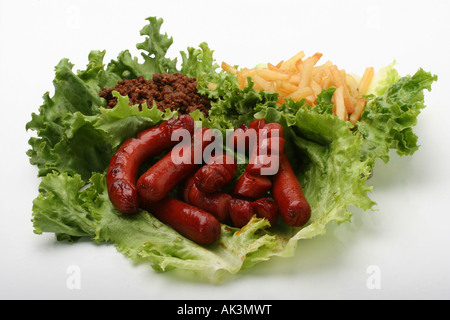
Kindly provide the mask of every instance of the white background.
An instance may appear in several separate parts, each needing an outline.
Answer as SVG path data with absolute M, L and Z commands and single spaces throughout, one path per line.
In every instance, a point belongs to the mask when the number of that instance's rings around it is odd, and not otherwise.
M 1 143 L 0 171 L 0 298 L 7 299 L 333 299 L 449 299 L 450 293 L 449 136 L 450 42 L 449 1 L 261 1 L 60 1 L 0 1 L 0 123 Z M 431 93 L 426 94 L 427 108 L 421 113 L 416 129 L 421 147 L 413 157 L 400 157 L 393 153 L 389 164 L 378 162 L 370 183 L 374 188 L 371 198 L 378 203 L 376 212 L 355 212 L 352 222 L 337 226 L 331 224 L 326 235 L 299 243 L 295 258 L 274 259 L 241 273 L 228 282 L 218 285 L 181 280 L 169 273 L 159 274 L 146 265 L 135 265 L 111 245 L 98 245 L 89 241 L 81 241 L 75 244 L 57 243 L 53 235 L 34 235 L 31 220 L 32 201 L 38 194 L 37 170 L 29 164 L 26 152 L 28 139 L 34 132 L 25 132 L 25 125 L 41 104 L 43 92 L 53 93 L 54 66 L 65 56 L 75 65 L 74 70 L 85 68 L 89 51 L 94 49 L 107 50 L 105 61 L 115 58 L 120 51 L 128 49 L 135 55 L 139 55 L 135 45 L 144 39 L 138 34 L 148 16 L 164 17 L 163 31 L 174 37 L 174 43 L 168 55 L 179 58 L 179 51 L 206 41 L 214 50 L 216 61 L 250 67 L 262 62 L 278 63 L 303 49 L 309 55 L 320 52 L 340 68 L 361 75 L 365 67 L 373 66 L 376 70 L 396 60 L 401 75 L 412 74 L 420 67 L 440 76 Z M 80 272 L 80 289 L 69 289 L 67 283 L 71 266 L 76 266 Z M 372 289 L 368 285 L 373 265 L 380 273 L 380 287 Z

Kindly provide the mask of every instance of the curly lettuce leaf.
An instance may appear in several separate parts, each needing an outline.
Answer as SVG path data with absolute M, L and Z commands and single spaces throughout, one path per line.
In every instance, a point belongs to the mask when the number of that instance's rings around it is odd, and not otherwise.
M 377 96 L 383 95 L 388 87 L 396 82 L 401 78 L 398 72 L 395 68 L 396 63 L 395 61 L 390 64 L 380 69 L 375 75 L 367 91 L 367 94 L 373 94 Z
M 137 57 L 133 57 L 128 49 L 123 51 L 118 55 L 117 60 L 113 60 L 108 64 L 107 71 L 119 75 L 121 79 L 134 79 L 138 76 L 143 76 L 146 80 L 151 80 L 154 73 L 173 73 L 177 71 L 176 65 L 177 59 L 171 59 L 165 56 L 173 42 L 173 38 L 161 33 L 160 29 L 164 19 L 154 17 L 150 17 L 146 19 L 149 23 L 140 31 L 140 35 L 145 36 L 145 41 L 136 45 L 137 49 L 144 51 L 141 54 L 145 62 L 140 63 Z
M 249 78 L 249 85 L 242 89 L 239 88 L 236 82 L 228 80 L 222 83 L 226 89 L 226 91 L 221 87 L 217 87 L 211 91 L 223 90 L 222 94 L 218 100 L 211 102 L 211 106 L 210 115 L 208 120 L 210 124 L 209 127 L 213 127 L 218 129 L 227 128 L 233 129 L 244 123 L 248 124 L 255 119 L 254 114 L 262 108 L 270 107 L 272 108 L 276 108 L 276 103 L 278 100 L 278 94 L 266 92 L 262 90 L 258 92 L 253 89 L 253 81 Z M 232 77 L 235 78 L 234 74 Z
M 27 151 L 31 163 L 39 168 L 38 176 L 43 176 L 54 171 L 79 173 L 88 178 L 92 171 L 103 170 L 106 158 L 110 152 L 104 141 L 104 137 L 89 124 L 84 125 L 77 120 L 77 116 L 90 117 L 97 115 L 101 107 L 102 102 L 97 92 L 102 84 L 107 82 L 114 78 L 102 72 L 104 52 L 94 51 L 89 56 L 89 63 L 85 71 L 72 72 L 73 65 L 66 59 L 61 60 L 57 66 L 54 80 L 55 92 L 54 96 L 50 98 L 49 93 L 44 94 L 44 103 L 39 109 L 39 114 L 32 114 L 32 120 L 26 124 L 26 130 L 33 130 L 37 132 L 37 137 L 30 138 L 29 142 L 31 149 Z M 78 135 L 68 136 L 68 132 L 78 131 Z
M 213 50 L 210 49 L 207 43 L 204 42 L 200 44 L 198 49 L 191 47 L 187 47 L 187 53 L 182 51 L 180 53 L 182 57 L 182 63 L 181 67 L 180 72 L 190 77 L 196 77 L 198 81 L 204 82 L 211 79 L 211 77 L 215 74 L 215 70 L 220 67 L 219 66 L 213 57 Z
M 399 155 L 411 155 L 418 150 L 418 139 L 412 128 L 417 124 L 417 118 L 421 111 L 425 107 L 424 100 L 424 90 L 431 91 L 431 84 L 437 80 L 437 76 L 420 69 L 413 75 L 403 77 L 383 90 L 383 94 L 379 96 L 371 95 L 367 97 L 367 104 L 359 122 L 356 125 L 356 129 L 364 137 L 361 152 L 365 158 L 374 160 L 379 158 L 386 162 L 389 160 L 389 151 L 392 149 L 396 150 Z
M 33 202 L 33 220 L 34 232 L 38 234 L 45 232 L 55 233 L 59 240 L 65 239 L 74 240 L 80 237 L 92 237 L 95 233 L 95 222 L 90 212 L 86 206 L 86 192 L 81 193 L 80 190 L 86 184 L 79 175 L 72 177 L 65 173 L 61 174 L 55 172 L 47 175 L 42 179 L 39 188 L 40 192 L 38 196 Z

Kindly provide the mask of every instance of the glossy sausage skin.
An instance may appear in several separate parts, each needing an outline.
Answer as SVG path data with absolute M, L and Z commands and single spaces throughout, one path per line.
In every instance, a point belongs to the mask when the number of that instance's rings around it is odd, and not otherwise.
M 233 188 L 232 193 L 237 196 L 242 197 L 257 199 L 262 197 L 265 193 L 269 191 L 272 185 L 271 180 L 267 177 L 262 176 L 256 172 L 257 173 L 252 173 L 248 170 L 254 167 L 250 163 L 242 175 L 238 180 Z M 253 161 L 258 153 L 259 145 L 259 134 L 266 124 L 265 119 L 259 119 L 251 122 L 248 130 L 256 130 L 256 143 L 252 147 L 252 151 L 250 157 Z
M 251 174 L 246 170 L 238 180 L 235 185 L 232 191 L 233 195 L 243 197 L 254 199 L 258 199 L 262 197 L 271 189 L 272 185 L 272 181 L 267 177 L 255 174 Z
M 201 165 L 195 162 L 195 154 L 199 151 L 202 155 L 204 150 L 211 142 L 212 131 L 203 127 L 201 136 L 198 140 L 194 138 L 191 144 L 188 148 L 190 154 L 185 156 L 183 147 L 178 148 L 176 147 L 157 162 L 151 167 L 138 179 L 137 188 L 140 196 L 151 202 L 157 202 L 163 199 L 178 184 L 194 172 Z M 181 156 L 185 160 L 178 164 L 174 159 L 180 159 Z
M 284 136 L 284 127 L 277 123 L 267 123 L 261 130 L 259 136 L 258 147 L 252 154 L 248 165 L 246 169 L 250 174 L 269 175 L 273 175 L 278 171 L 279 161 L 279 154 L 283 152 L 285 143 Z
M 229 203 L 232 198 L 229 194 L 221 192 L 207 193 L 202 192 L 196 187 L 195 182 L 195 177 L 191 175 L 186 181 L 182 191 L 184 201 L 209 213 L 213 215 L 217 218 L 219 222 L 223 223 L 227 221 L 229 217 Z
M 246 133 L 249 128 L 248 127 L 244 122 L 242 125 L 235 129 L 229 139 L 233 140 L 232 144 L 237 151 L 240 152 L 246 152 L 249 148 L 249 139 Z
M 252 203 L 254 213 L 255 213 L 258 218 L 264 218 L 268 220 L 271 226 L 275 226 L 278 216 L 278 206 L 274 199 L 270 198 L 262 198 L 257 200 Z
M 253 129 L 257 131 L 257 132 L 261 129 L 267 124 L 265 120 L 266 119 L 256 119 L 251 122 L 249 126 L 249 129 Z
M 284 151 L 285 139 L 280 137 L 272 137 L 263 140 L 260 144 L 259 149 L 259 154 L 252 156 L 246 169 L 250 174 L 265 176 L 273 176 L 278 171 L 280 159 L 279 158 L 280 153 Z
M 219 239 L 221 232 L 221 226 L 218 220 L 212 215 L 198 208 L 179 200 L 169 196 L 168 196 L 161 200 L 162 201 L 152 203 L 147 201 L 144 199 L 141 200 L 141 206 L 155 216 L 160 221 L 170 226 L 182 235 L 191 240 L 199 244 L 211 244 Z
M 206 165 L 202 166 L 195 174 L 195 184 L 197 188 L 201 191 L 205 193 L 212 193 L 217 191 L 228 184 L 232 181 L 237 171 L 237 164 L 234 158 L 226 153 L 222 155 L 213 157 L 208 161 Z
M 233 144 L 236 150 L 241 153 L 245 153 L 254 148 L 253 143 L 257 141 L 252 141 L 258 136 L 259 132 L 266 124 L 265 119 L 258 119 L 252 121 L 249 126 L 244 123 L 234 130 L 234 131 L 230 138 L 233 140 Z
M 111 201 L 117 210 L 124 214 L 133 214 L 137 212 L 139 207 L 138 193 L 136 186 L 137 174 L 140 166 L 148 159 L 159 154 L 165 150 L 170 148 L 177 144 L 177 141 L 171 141 L 172 133 L 178 129 L 184 129 L 188 131 L 192 134 L 194 130 L 194 122 L 193 118 L 187 115 L 180 115 L 177 119 L 173 118 L 138 134 L 136 138 L 132 138 L 125 141 L 111 159 L 109 165 L 106 177 L 109 196 Z
M 291 226 L 302 226 L 308 222 L 311 216 L 311 208 L 305 197 L 300 183 L 295 175 L 287 157 L 284 152 L 280 154 L 280 165 L 278 173 L 273 178 L 273 185 L 272 192 L 274 199 L 278 205 L 280 215 L 287 224 Z
M 236 198 L 232 198 L 229 203 L 229 212 L 231 220 L 234 226 L 238 228 L 242 228 L 250 221 L 254 214 L 253 206 L 252 205 L 252 201 L 245 199 Z
M 267 131 L 267 138 L 269 138 L 273 136 L 272 134 L 273 130 L 278 130 L 278 134 L 275 136 L 280 137 L 284 137 L 284 132 L 285 132 L 284 128 L 281 124 L 277 123 L 268 123 L 263 126 L 262 130 Z
M 232 222 L 235 227 L 241 228 L 247 224 L 255 214 L 259 218 L 264 218 L 268 220 L 271 226 L 275 226 L 278 216 L 278 207 L 275 201 L 271 198 L 263 198 L 253 201 L 246 199 L 234 198 L 230 200 L 229 214 Z

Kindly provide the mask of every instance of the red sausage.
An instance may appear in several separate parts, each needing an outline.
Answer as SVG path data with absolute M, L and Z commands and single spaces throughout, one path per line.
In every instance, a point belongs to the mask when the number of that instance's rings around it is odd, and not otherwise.
M 279 207 L 279 212 L 284 221 L 291 226 L 302 226 L 308 222 L 311 216 L 311 208 L 305 197 L 301 186 L 284 152 L 280 154 L 280 165 L 278 173 L 273 178 L 273 186 L 272 190 L 273 196 Z
M 203 128 L 200 139 L 194 138 L 191 144 L 187 149 L 190 154 L 184 154 L 185 149 L 182 147 L 178 148 L 176 147 L 151 167 L 138 179 L 137 188 L 140 196 L 151 202 L 157 202 L 161 200 L 179 183 L 195 171 L 199 165 L 195 160 L 195 155 L 198 151 L 202 155 L 205 148 L 211 143 L 212 131 L 206 128 Z M 181 163 L 177 163 L 178 159 L 182 158 L 184 159 Z
M 277 123 L 269 123 L 264 126 L 259 135 L 258 147 L 252 154 L 249 164 L 246 169 L 250 174 L 269 175 L 273 175 L 278 171 L 279 155 L 284 149 L 285 142 L 284 138 L 284 130 L 283 126 Z
M 258 199 L 264 196 L 266 192 L 270 190 L 272 186 L 271 180 L 267 177 L 255 174 L 251 174 L 246 170 L 238 180 L 235 185 L 232 192 L 234 195 L 254 199 Z
M 229 209 L 229 214 L 234 226 L 238 228 L 242 228 L 250 221 L 254 214 L 253 206 L 252 205 L 252 201 L 244 199 L 232 198 L 229 203 L 230 208 Z
M 180 115 L 177 119 L 173 118 L 158 125 L 141 132 L 137 137 L 126 140 L 111 159 L 109 165 L 106 177 L 109 197 L 116 209 L 125 214 L 133 214 L 137 212 L 139 207 L 138 193 L 136 186 L 137 173 L 140 166 L 148 159 L 172 147 L 178 143 L 177 141 L 171 141 L 172 133 L 178 129 L 187 129 L 191 135 L 194 130 L 194 122 L 193 118 L 187 115 Z
M 255 215 L 260 218 L 266 218 L 270 222 L 271 226 L 274 226 L 278 217 L 278 207 L 275 201 L 271 198 L 262 198 L 252 202 L 252 201 L 245 199 L 236 198 L 232 198 L 230 201 L 229 213 L 234 226 L 240 228 L 246 225 L 251 219 Z
M 229 194 L 221 192 L 205 193 L 199 190 L 196 186 L 194 180 L 196 179 L 192 176 L 186 180 L 183 190 L 183 197 L 184 201 L 207 212 L 213 214 L 218 220 L 218 221 L 223 223 L 228 220 L 229 216 L 229 203 L 232 197 Z
M 230 183 L 233 179 L 236 173 L 237 169 L 237 164 L 235 160 L 232 156 L 225 154 L 213 157 L 208 161 L 206 165 L 202 166 L 195 174 L 195 184 L 197 188 L 201 191 L 205 193 L 212 193 L 217 191 L 221 188 Z
M 143 199 L 141 203 L 142 207 L 147 210 L 162 222 L 170 226 L 182 235 L 191 240 L 199 244 L 211 244 L 219 239 L 221 232 L 221 226 L 218 220 L 212 215 L 198 208 L 176 199 L 168 196 L 158 202 L 151 203 Z
M 278 206 L 276 202 L 271 198 L 264 198 L 256 200 L 252 204 L 254 213 L 255 213 L 257 217 L 261 218 L 265 218 L 269 221 L 271 226 L 275 226 L 278 216 Z
M 246 134 L 248 129 L 249 129 L 245 123 L 244 123 L 235 129 L 232 135 L 231 135 L 229 139 L 233 141 L 233 145 L 236 150 L 240 152 L 247 152 L 245 151 L 249 149 L 249 138 L 247 134 Z
M 248 165 L 242 176 L 238 180 L 233 189 L 232 193 L 238 196 L 256 199 L 261 198 L 272 186 L 271 180 L 267 177 L 261 176 L 258 172 L 254 173 L 249 172 L 248 169 L 252 169 L 252 165 Z M 252 149 L 250 159 L 254 159 L 258 153 L 259 147 L 259 140 L 260 130 L 263 129 L 266 124 L 265 119 L 251 121 L 249 130 L 256 130 L 256 142 Z
M 261 129 L 266 125 L 266 123 L 265 119 L 256 119 L 251 122 L 249 128 L 252 129 L 256 130 L 257 132 Z
M 259 146 L 258 155 L 256 156 L 252 156 L 246 169 L 249 173 L 254 175 L 271 176 L 277 173 L 279 166 L 279 153 L 284 151 L 285 139 L 280 137 L 278 138 L 272 137 L 267 139 L 262 140 Z
M 273 130 L 278 130 L 278 134 L 275 136 L 280 137 L 284 137 L 284 128 L 281 124 L 273 122 L 274 123 L 269 123 L 263 126 L 262 130 L 267 131 L 267 136 L 268 138 L 272 137 L 272 134 Z
M 249 145 L 249 151 L 251 151 L 250 158 L 254 157 L 258 152 L 259 148 L 259 144 L 260 140 L 261 132 L 266 125 L 266 123 L 265 119 L 257 119 L 259 120 L 255 120 L 250 123 L 249 130 L 246 132 L 251 132 L 253 129 L 256 134 L 256 140 L 253 145 Z M 253 141 L 248 141 L 251 142 Z
M 233 144 L 236 150 L 243 153 L 247 152 L 253 148 L 253 144 L 258 142 L 253 140 L 257 139 L 257 135 L 259 134 L 259 130 L 263 128 L 266 124 L 265 119 L 258 119 L 251 122 L 249 127 L 244 123 L 234 130 L 233 134 L 231 135 L 231 139 L 233 139 Z

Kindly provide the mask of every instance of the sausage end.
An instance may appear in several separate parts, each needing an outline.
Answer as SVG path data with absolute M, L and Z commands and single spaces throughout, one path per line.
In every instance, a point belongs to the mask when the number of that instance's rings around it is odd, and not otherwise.
M 309 204 L 305 201 L 300 201 L 290 205 L 287 210 L 285 214 L 282 215 L 283 220 L 289 225 L 298 227 L 306 224 L 310 220 L 311 216 L 311 208 Z
M 135 186 L 121 180 L 116 180 L 111 186 L 109 190 L 109 197 L 112 203 L 116 209 L 120 212 L 124 214 L 134 214 L 138 212 L 139 208 L 139 203 L 137 191 Z

